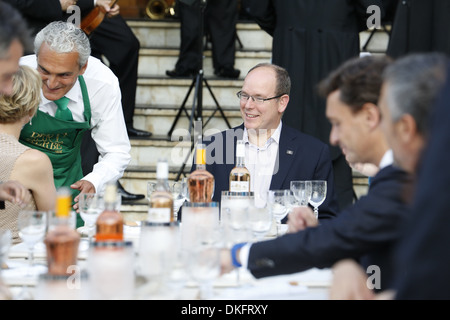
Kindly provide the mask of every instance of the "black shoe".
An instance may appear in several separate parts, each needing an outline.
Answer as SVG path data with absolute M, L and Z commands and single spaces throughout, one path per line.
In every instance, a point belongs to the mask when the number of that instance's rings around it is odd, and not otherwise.
M 232 68 L 230 68 L 224 67 L 214 71 L 214 74 L 218 76 L 219 77 L 236 79 L 238 78 L 240 74 L 240 70 Z
M 141 130 L 131 127 L 126 129 L 129 137 L 138 137 L 140 138 L 149 137 L 153 134 L 152 133 L 147 131 Z
M 180 70 L 174 69 L 172 70 L 167 70 L 166 73 L 167 76 L 175 78 L 179 78 L 192 77 L 196 75 L 196 71 L 192 70 Z
M 130 193 L 124 189 L 120 182 L 117 182 L 117 193 L 121 195 L 122 203 L 125 203 L 140 200 L 145 198 L 145 195 L 141 194 L 134 194 Z

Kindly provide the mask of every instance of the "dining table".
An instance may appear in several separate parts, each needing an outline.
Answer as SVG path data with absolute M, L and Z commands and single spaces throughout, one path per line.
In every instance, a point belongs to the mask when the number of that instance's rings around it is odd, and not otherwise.
M 211 294 L 206 300 L 224 301 L 275 300 L 327 300 L 332 277 L 332 269 L 321 269 L 313 268 L 302 272 L 268 277 L 257 279 L 246 269 L 240 268 L 228 273 L 219 275 L 213 281 Z M 89 282 L 82 277 L 77 288 L 68 288 L 67 280 L 57 289 L 52 289 L 48 286 L 42 286 L 47 272 L 46 249 L 44 243 L 40 242 L 34 247 L 34 265 L 30 266 L 27 260 L 28 254 L 27 248 L 22 242 L 11 246 L 0 271 L 0 282 L 6 288 L 8 295 L 3 294 L 3 298 L 15 300 L 25 299 L 46 300 L 91 300 Z M 199 301 L 206 298 L 201 297 L 199 283 L 187 276 L 177 283 L 162 290 L 161 284 L 157 285 L 153 282 L 136 275 L 134 282 L 132 295 L 123 298 L 137 300 L 166 300 Z M 79 228 L 81 239 L 78 252 L 77 268 L 79 268 L 81 274 L 86 274 L 89 255 L 89 245 L 86 234 Z M 140 223 L 124 225 L 124 240 L 132 242 L 136 256 L 138 251 L 141 228 Z M 24 297 L 25 289 L 29 295 Z

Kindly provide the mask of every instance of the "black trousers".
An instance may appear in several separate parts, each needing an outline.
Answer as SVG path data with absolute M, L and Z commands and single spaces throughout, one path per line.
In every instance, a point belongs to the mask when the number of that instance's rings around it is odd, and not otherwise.
M 100 59 L 102 55 L 109 61 L 109 67 L 118 78 L 122 95 L 122 105 L 125 121 L 127 127 L 132 127 L 135 107 L 138 71 L 138 65 L 140 45 L 139 41 L 124 19 L 119 15 L 112 18 L 105 18 L 101 24 L 95 29 L 90 38 L 92 55 Z
M 221 68 L 234 68 L 235 56 L 236 25 L 238 14 L 238 0 L 208 0 L 206 6 L 204 13 L 204 35 L 209 34 L 211 41 L 212 48 L 213 67 L 217 70 Z M 201 12 L 200 1 L 196 0 L 191 6 L 179 0 L 178 5 L 179 16 L 181 25 L 180 30 L 181 40 L 179 57 L 176 65 L 176 69 L 182 72 L 187 70 L 198 71 L 202 64 L 202 48 L 203 44 L 201 30 L 201 25 L 202 19 Z
M 110 68 L 118 78 L 122 96 L 122 105 L 125 122 L 127 127 L 133 127 L 133 120 L 135 105 L 137 82 L 137 74 L 140 44 L 133 32 L 124 19 L 120 15 L 112 18 L 105 18 L 101 24 L 94 30 L 90 37 L 92 55 L 100 59 L 104 56 L 108 60 Z M 98 161 L 99 154 L 96 147 L 95 143 L 91 137 L 91 132 L 89 131 L 84 135 L 81 147 L 82 165 L 84 175 L 90 173 L 93 167 Z

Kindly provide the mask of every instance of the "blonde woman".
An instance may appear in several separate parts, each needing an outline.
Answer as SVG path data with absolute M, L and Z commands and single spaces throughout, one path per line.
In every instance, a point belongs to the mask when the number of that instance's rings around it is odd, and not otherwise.
M 22 184 L 31 192 L 32 198 L 28 208 L 44 211 L 54 210 L 56 195 L 56 191 L 53 178 L 53 170 L 50 160 L 47 155 L 40 151 L 25 146 L 18 141 L 22 129 L 25 124 L 31 121 L 37 110 L 41 97 L 41 87 L 42 81 L 38 73 L 30 67 L 20 66 L 19 70 L 13 77 L 13 90 L 11 96 L 0 96 L 0 181 L 14 180 Z M 20 242 L 17 227 L 17 217 L 22 206 L 16 203 L 6 202 L 6 208 L 0 212 L 0 228 L 12 230 L 13 243 Z M 44 137 L 36 137 L 44 142 Z

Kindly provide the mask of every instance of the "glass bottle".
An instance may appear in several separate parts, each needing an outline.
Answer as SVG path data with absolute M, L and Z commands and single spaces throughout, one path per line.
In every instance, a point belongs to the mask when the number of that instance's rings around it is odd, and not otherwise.
M 206 170 L 206 148 L 205 144 L 199 143 L 197 145 L 195 159 L 196 166 L 195 170 L 190 173 L 188 180 L 188 185 L 190 202 L 211 202 L 214 190 L 214 177 L 211 173 Z
M 119 213 L 120 196 L 117 191 L 117 184 L 115 183 L 107 184 L 105 189 L 104 200 L 104 209 L 97 219 L 96 224 L 96 241 L 123 241 L 123 218 L 120 212 Z
M 70 222 L 70 215 L 72 200 L 70 189 L 66 187 L 62 187 L 58 189 L 55 209 L 56 219 L 52 220 L 54 224 L 48 232 L 44 241 L 46 247 L 48 270 L 48 274 L 53 275 L 66 275 L 71 274 L 73 270 L 68 268 L 77 264 L 77 260 L 80 237 L 79 233 L 75 230 Z
M 229 178 L 229 192 L 250 192 L 250 174 L 249 170 L 245 167 L 245 144 L 243 140 L 238 140 L 236 147 L 236 166 L 231 170 Z
M 157 164 L 157 182 L 155 186 L 155 190 L 151 194 L 149 205 L 147 221 L 152 222 L 159 223 L 163 223 L 172 222 L 175 220 L 174 215 L 173 196 L 169 186 L 168 179 L 168 173 L 169 169 L 167 160 L 159 160 Z

